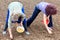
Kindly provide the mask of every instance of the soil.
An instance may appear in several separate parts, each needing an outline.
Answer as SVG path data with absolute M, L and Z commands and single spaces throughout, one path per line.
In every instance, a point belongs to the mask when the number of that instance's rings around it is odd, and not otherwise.
M 43 16 L 41 11 L 41 13 L 39 13 L 39 14 L 32 24 L 31 24 L 29 28 L 28 26 L 28 31 L 32 34 L 28 35 L 27 35 L 24 33 L 20 34 L 16 32 L 15 27 L 11 28 L 13 29 L 13 32 L 14 40 L 60 40 L 60 13 L 59 15 L 60 11 L 60 0 L 0 0 L 0 40 L 10 40 L 8 32 L 7 33 L 6 35 L 2 35 L 3 29 L 4 29 L 5 21 L 7 13 L 8 4 L 14 1 L 18 1 L 22 3 L 24 5 L 25 11 L 27 18 L 29 18 L 32 14 L 34 10 L 35 5 L 40 2 L 43 1 L 49 2 L 55 4 L 57 6 L 57 10 L 58 10 L 57 14 L 53 16 L 53 26 L 54 24 L 53 29 L 53 34 L 52 35 L 48 34 L 48 33 L 45 28 L 45 26 L 41 23 L 42 17 Z M 13 23 L 13 25 L 14 25 L 14 24 Z

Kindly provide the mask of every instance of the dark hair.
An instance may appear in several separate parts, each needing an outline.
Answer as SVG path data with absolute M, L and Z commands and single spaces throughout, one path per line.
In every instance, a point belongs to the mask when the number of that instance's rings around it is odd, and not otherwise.
M 21 16 L 19 16 L 18 20 L 22 20 L 23 17 Z
M 55 6 L 53 5 L 47 5 L 46 9 L 45 9 L 47 17 L 49 15 L 53 15 L 57 14 L 57 10 Z

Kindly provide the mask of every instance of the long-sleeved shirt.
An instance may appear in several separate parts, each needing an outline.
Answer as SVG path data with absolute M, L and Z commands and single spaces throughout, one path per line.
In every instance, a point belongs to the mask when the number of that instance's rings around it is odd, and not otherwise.
M 23 18 L 23 20 L 21 21 L 23 21 L 25 17 L 23 4 L 19 2 L 13 2 L 9 4 L 8 7 L 8 12 L 6 22 L 8 22 L 8 27 L 12 26 L 11 25 L 11 22 L 14 16 L 14 15 L 18 14 L 16 15 L 24 17 Z

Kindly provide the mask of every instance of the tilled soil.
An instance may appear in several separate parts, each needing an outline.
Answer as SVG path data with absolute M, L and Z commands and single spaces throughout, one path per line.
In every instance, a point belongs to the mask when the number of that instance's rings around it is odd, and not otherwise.
M 55 4 L 57 7 L 58 11 L 57 15 L 54 15 L 53 18 L 53 23 L 54 25 L 53 30 L 53 34 L 51 35 L 49 35 L 44 26 L 41 22 L 41 21 L 43 17 L 42 16 L 42 12 L 38 15 L 34 22 L 29 26 L 31 27 L 28 27 L 28 31 L 32 34 L 28 35 L 27 35 L 24 33 L 20 34 L 16 32 L 15 27 L 11 28 L 13 29 L 13 32 L 14 40 L 60 40 L 60 13 L 59 15 L 60 11 L 60 0 L 45 0 L 47 2 L 49 2 Z M 10 40 L 8 32 L 7 33 L 6 35 L 2 35 L 3 29 L 4 29 L 5 21 L 7 13 L 7 8 L 9 3 L 15 1 L 19 1 L 23 4 L 25 8 L 25 12 L 28 19 L 32 14 L 34 9 L 34 8 L 36 4 L 42 1 L 44 1 L 44 0 L 0 0 L 0 40 Z M 13 25 L 14 25 L 14 24 L 13 23 Z

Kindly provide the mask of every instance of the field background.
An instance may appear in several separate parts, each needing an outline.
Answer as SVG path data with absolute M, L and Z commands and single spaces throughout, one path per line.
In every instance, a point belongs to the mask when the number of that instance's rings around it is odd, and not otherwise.
M 41 22 L 42 18 L 42 12 L 39 14 L 35 20 L 28 29 L 28 31 L 32 34 L 28 35 L 25 35 L 25 33 L 20 34 L 16 32 L 15 27 L 11 28 L 13 29 L 14 40 L 60 40 L 60 0 L 0 0 L 0 40 L 10 40 L 8 33 L 6 33 L 8 34 L 4 36 L 3 37 L 2 32 L 4 28 L 5 21 L 6 17 L 8 4 L 14 1 L 19 1 L 23 4 L 25 8 L 25 12 L 27 16 L 28 19 L 32 14 L 35 6 L 35 5 L 40 2 L 43 1 L 49 2 L 55 4 L 57 7 L 58 11 L 57 15 L 53 16 L 53 25 L 54 23 L 53 32 L 54 34 L 53 35 L 49 35 L 46 30 L 44 26 Z

